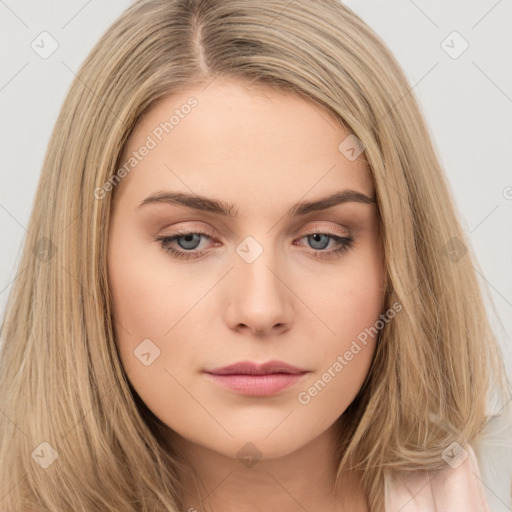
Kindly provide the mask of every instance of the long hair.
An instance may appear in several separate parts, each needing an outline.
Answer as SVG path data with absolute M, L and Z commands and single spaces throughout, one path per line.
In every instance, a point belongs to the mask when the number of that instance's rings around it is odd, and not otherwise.
M 383 470 L 434 470 L 446 466 L 441 454 L 453 441 L 463 445 L 476 439 L 487 422 L 486 402 L 492 389 L 505 396 L 510 390 L 498 345 L 485 312 L 484 298 L 475 273 L 479 268 L 463 229 L 423 116 L 406 78 L 388 48 L 360 18 L 338 0 L 142 0 L 133 4 L 113 23 L 82 64 L 64 102 L 48 145 L 16 279 L 10 294 L 1 331 L 0 376 L 0 507 L 9 511 L 68 510 L 79 512 L 182 510 L 182 479 L 187 465 L 160 434 L 166 426 L 153 416 L 131 387 L 117 353 L 110 291 L 108 286 L 106 256 L 112 193 L 97 192 L 116 176 L 124 146 L 138 120 L 160 99 L 225 76 L 295 94 L 320 106 L 361 142 L 375 188 L 384 249 L 387 305 L 399 303 L 403 310 L 382 329 L 370 371 L 357 397 L 340 418 L 340 434 L 335 449 L 339 459 L 338 474 L 351 467 L 362 471 L 364 488 L 371 511 L 383 511 Z

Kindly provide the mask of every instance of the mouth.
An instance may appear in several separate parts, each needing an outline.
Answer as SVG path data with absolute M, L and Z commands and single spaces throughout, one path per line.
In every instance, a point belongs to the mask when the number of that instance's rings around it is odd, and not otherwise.
M 204 372 L 207 377 L 214 382 L 239 394 L 258 397 L 271 396 L 276 394 L 292 386 L 304 378 L 309 371 L 288 364 L 281 361 L 272 361 L 263 364 L 259 364 L 248 361 L 233 364 L 225 367 L 208 370 Z

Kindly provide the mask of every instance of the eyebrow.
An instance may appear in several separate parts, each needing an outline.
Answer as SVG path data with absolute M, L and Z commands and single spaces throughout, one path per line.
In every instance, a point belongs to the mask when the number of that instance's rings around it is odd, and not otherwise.
M 192 194 L 177 192 L 163 191 L 159 191 L 145 198 L 139 206 L 139 208 L 145 205 L 159 203 L 184 206 L 192 209 L 204 211 L 226 217 L 235 217 L 239 214 L 234 204 L 228 203 L 218 200 Z M 295 204 L 287 211 L 287 216 L 292 217 L 305 215 L 310 213 L 327 209 L 337 205 L 349 202 L 353 202 L 365 204 L 372 204 L 376 202 L 375 198 L 366 195 L 354 190 L 346 189 L 326 197 L 311 201 L 303 201 Z

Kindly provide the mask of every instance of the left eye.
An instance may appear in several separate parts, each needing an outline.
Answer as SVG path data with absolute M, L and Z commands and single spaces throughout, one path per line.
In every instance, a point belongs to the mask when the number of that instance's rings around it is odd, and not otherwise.
M 190 259 L 202 256 L 205 250 L 196 252 L 195 251 L 200 243 L 202 237 L 211 240 L 212 238 L 210 234 L 199 232 L 183 232 L 172 236 L 159 238 L 162 248 L 175 257 L 183 259 Z M 298 239 L 306 238 L 311 241 L 314 256 L 319 257 L 328 257 L 338 255 L 352 247 L 353 241 L 353 237 L 343 237 L 336 235 L 316 232 L 302 237 Z M 332 239 L 338 245 L 335 249 L 328 251 L 324 251 Z M 175 243 L 183 250 L 177 249 L 172 245 Z
M 210 235 L 206 233 L 196 232 L 184 232 L 168 237 L 163 237 L 158 239 L 160 242 L 162 247 L 169 253 L 178 258 L 186 259 L 195 258 L 201 256 L 203 252 L 190 252 L 196 249 L 202 237 L 207 239 L 211 239 Z M 183 250 L 176 249 L 172 244 L 176 242 Z

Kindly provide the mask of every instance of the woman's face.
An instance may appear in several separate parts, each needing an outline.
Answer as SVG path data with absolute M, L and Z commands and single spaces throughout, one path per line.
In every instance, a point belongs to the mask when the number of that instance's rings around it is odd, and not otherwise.
M 376 202 L 359 202 L 357 193 L 374 199 L 372 180 L 352 137 L 319 107 L 297 96 L 264 89 L 250 89 L 239 82 L 218 79 L 203 91 L 201 87 L 167 98 L 155 106 L 138 124 L 124 153 L 125 177 L 116 185 L 108 245 L 108 270 L 115 311 L 117 342 L 123 365 L 135 390 L 153 413 L 184 440 L 233 458 L 253 449 L 262 458 L 273 458 L 295 451 L 329 430 L 358 393 L 367 375 L 378 336 L 367 335 L 383 311 L 383 263 Z M 215 377 L 207 372 L 240 362 L 259 364 L 279 360 L 302 371 L 293 375 L 275 367 L 273 376 L 246 376 L 243 369 L 234 370 L 239 376 Z M 335 200 L 325 200 L 348 190 L 353 191 Z M 110 192 L 108 184 L 98 196 Z

